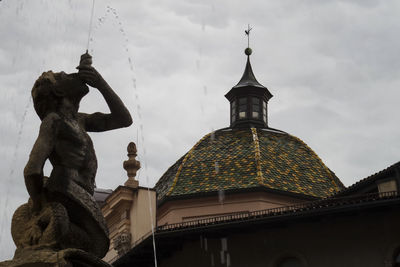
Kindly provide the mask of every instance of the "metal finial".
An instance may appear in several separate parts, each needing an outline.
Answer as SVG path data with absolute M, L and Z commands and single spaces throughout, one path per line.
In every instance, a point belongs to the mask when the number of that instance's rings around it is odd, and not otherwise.
M 245 54 L 248 56 L 250 56 L 252 54 L 252 50 L 249 46 L 250 34 L 250 32 L 252 29 L 248 23 L 248 27 L 246 31 L 245 29 L 245 33 L 247 37 L 248 41 L 248 46 L 245 50 Z

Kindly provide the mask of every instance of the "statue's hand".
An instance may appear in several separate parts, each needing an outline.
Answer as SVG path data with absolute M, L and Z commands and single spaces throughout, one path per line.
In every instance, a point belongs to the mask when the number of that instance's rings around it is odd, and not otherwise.
M 39 226 L 34 224 L 32 224 L 30 228 L 26 231 L 25 236 L 25 241 L 26 245 L 31 246 L 38 245 L 39 242 L 42 236 L 42 232 Z
M 95 68 L 91 67 L 83 67 L 85 68 L 80 68 L 78 74 L 80 78 L 81 79 L 87 84 L 92 87 L 97 88 L 99 88 L 104 81 L 102 77 Z

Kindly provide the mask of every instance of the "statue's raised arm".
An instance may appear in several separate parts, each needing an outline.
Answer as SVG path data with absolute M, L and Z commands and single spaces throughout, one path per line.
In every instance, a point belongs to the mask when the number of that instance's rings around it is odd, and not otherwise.
M 91 66 L 91 57 L 88 53 L 81 56 L 81 64 L 77 67 L 79 70 L 78 75 L 81 80 L 92 87 L 97 88 L 104 98 L 111 112 L 110 114 L 104 114 L 99 112 L 92 114 L 81 114 L 85 122 L 86 131 L 100 132 L 130 126 L 132 123 L 132 119 L 127 109 L 121 100 L 98 72 L 96 69 Z

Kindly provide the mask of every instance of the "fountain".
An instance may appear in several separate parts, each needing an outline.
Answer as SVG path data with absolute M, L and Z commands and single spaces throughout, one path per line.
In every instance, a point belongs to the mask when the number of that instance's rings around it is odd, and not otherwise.
M 38 78 L 33 87 L 32 94 L 35 111 L 42 121 L 37 139 L 33 147 L 24 170 L 25 184 L 30 197 L 28 202 L 20 206 L 13 215 L 11 233 L 17 248 L 13 260 L 1 262 L 0 267 L 35 266 L 71 266 L 75 267 L 86 266 L 111 266 L 100 259 L 107 253 L 109 246 L 108 230 L 100 209 L 93 197 L 97 164 L 96 157 L 92 142 L 87 132 L 100 132 L 130 126 L 132 122 L 131 116 L 121 100 L 92 65 L 92 57 L 86 52 L 81 58 L 77 73 L 67 74 L 63 72 L 55 73 L 51 71 L 45 72 Z M 78 112 L 80 100 L 89 92 L 88 85 L 98 89 L 103 96 L 112 113 L 108 114 L 99 113 L 87 114 Z M 50 177 L 43 176 L 43 167 L 46 160 L 50 161 L 53 167 Z

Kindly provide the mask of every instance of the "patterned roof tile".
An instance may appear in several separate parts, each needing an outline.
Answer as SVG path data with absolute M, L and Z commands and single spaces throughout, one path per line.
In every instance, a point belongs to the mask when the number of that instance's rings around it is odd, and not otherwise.
M 325 197 L 345 188 L 339 179 L 325 166 L 321 160 L 303 141 L 289 134 L 265 129 L 222 129 L 204 136 L 192 149 L 167 170 L 156 185 L 159 200 L 169 196 L 188 195 L 200 192 L 210 192 L 222 190 L 242 189 L 262 186 L 267 188 L 318 197 Z

